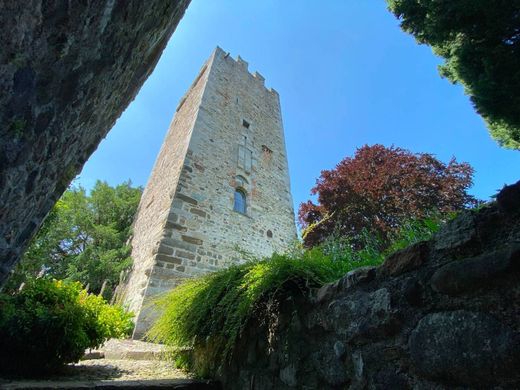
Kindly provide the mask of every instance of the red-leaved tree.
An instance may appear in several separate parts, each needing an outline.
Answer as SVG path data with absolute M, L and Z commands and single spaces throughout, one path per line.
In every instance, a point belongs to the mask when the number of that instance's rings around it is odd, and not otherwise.
M 404 149 L 376 144 L 372 146 L 367 145 L 357 149 L 354 158 L 347 157 L 337 165 L 335 169 L 322 171 L 321 175 L 311 193 L 318 196 L 318 204 L 308 201 L 299 205 L 299 221 L 303 231 L 304 244 L 308 247 L 317 245 L 333 234 L 351 238 L 354 244 L 363 231 L 376 235 L 384 241 L 408 220 L 425 218 L 433 212 L 443 214 L 459 210 L 476 204 L 477 200 L 466 192 L 472 184 L 473 167 L 466 163 L 458 163 L 453 157 L 447 165 L 430 154 L 414 153 Z

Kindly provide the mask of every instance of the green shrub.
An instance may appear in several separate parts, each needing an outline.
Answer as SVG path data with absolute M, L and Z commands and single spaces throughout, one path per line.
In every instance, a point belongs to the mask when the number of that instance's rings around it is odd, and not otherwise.
M 87 294 L 80 284 L 42 278 L 29 280 L 21 291 L 13 295 L 0 294 L 0 372 L 29 375 L 54 371 L 66 363 L 77 362 L 82 356 L 86 348 L 97 348 L 109 338 L 126 336 L 132 329 L 131 315 L 127 313 L 120 307 L 108 305 L 101 297 Z
M 395 236 L 391 246 L 384 246 L 380 240 L 365 233 L 356 239 L 364 242 L 363 249 L 356 251 L 348 240 L 343 238 L 329 239 L 321 246 L 306 251 L 301 246 L 293 248 L 287 255 L 274 254 L 269 258 L 257 261 L 251 260 L 244 264 L 232 266 L 227 269 L 186 281 L 154 302 L 158 310 L 163 312 L 147 334 L 149 340 L 172 346 L 172 358 L 177 365 L 179 360 L 200 376 L 210 376 L 231 357 L 234 348 L 247 321 L 253 318 L 264 323 L 269 323 L 269 305 L 278 297 L 289 294 L 297 288 L 304 294 L 327 283 L 337 280 L 350 270 L 363 266 L 378 265 L 382 263 L 387 255 L 416 242 L 430 238 L 440 225 L 439 220 L 433 218 L 422 221 L 410 221 Z M 186 347 L 193 347 L 193 354 L 186 353 Z
M 298 258 L 274 254 L 271 258 L 236 266 L 197 278 L 188 280 L 155 302 L 163 313 L 148 333 L 148 339 L 178 348 L 193 346 L 205 349 L 207 358 L 222 360 L 228 357 L 247 320 L 252 316 L 259 307 L 259 303 L 270 298 L 290 283 L 306 288 L 317 287 L 334 280 L 345 274 L 349 269 L 346 263 L 336 262 L 317 249 L 305 252 Z
M 440 228 L 444 220 L 440 214 L 433 214 L 429 217 L 424 219 L 413 219 L 404 223 L 402 228 L 397 233 L 393 235 L 390 245 L 383 252 L 385 258 L 389 255 L 397 251 L 405 248 L 413 244 L 431 239 L 434 233 L 436 233 Z M 447 220 L 452 219 L 457 213 L 450 213 L 444 218 Z
M 349 268 L 352 269 L 362 266 L 375 265 L 381 264 L 386 257 L 399 250 L 421 241 L 429 240 L 432 236 L 441 226 L 442 220 L 439 214 L 432 214 L 429 218 L 421 219 L 411 219 L 403 223 L 403 225 L 397 232 L 390 235 L 390 243 L 370 233 L 365 229 L 355 238 L 356 246 L 349 238 L 336 235 L 332 235 L 321 244 L 320 249 L 327 255 L 331 257 L 334 261 L 347 263 Z M 353 249 L 357 246 L 361 247 L 361 249 Z

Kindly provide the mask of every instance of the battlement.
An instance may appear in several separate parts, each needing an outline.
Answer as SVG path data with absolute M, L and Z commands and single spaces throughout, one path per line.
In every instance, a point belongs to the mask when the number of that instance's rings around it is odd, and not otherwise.
M 244 61 L 238 54 L 236 61 L 237 65 L 238 65 L 242 68 L 247 71 L 248 69 L 248 62 Z
M 231 57 L 229 52 L 226 52 L 218 46 L 217 46 L 215 50 L 215 56 L 219 56 L 226 60 L 231 61 L 240 69 L 246 72 L 265 88 L 268 92 L 278 96 L 278 92 L 274 89 L 270 87 L 268 89 L 265 85 L 265 78 L 257 71 L 251 73 L 248 69 L 248 62 L 243 59 L 240 55 L 237 55 L 237 58 L 235 59 Z

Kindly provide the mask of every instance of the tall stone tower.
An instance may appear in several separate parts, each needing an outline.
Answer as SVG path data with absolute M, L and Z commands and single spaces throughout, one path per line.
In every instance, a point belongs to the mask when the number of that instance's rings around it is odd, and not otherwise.
M 217 47 L 205 64 L 178 106 L 142 197 L 134 225 L 132 248 L 134 265 L 124 288 L 124 301 L 127 307 L 136 314 L 135 338 L 141 338 L 155 317 L 154 308 L 148 304 L 153 297 L 176 286 L 182 279 L 221 269 L 242 260 L 237 247 L 258 256 L 268 256 L 275 251 L 282 252 L 296 239 L 296 233 L 279 99 L 277 92 L 264 86 L 264 78 L 258 73 L 248 73 L 248 64 L 239 57 L 235 60 Z

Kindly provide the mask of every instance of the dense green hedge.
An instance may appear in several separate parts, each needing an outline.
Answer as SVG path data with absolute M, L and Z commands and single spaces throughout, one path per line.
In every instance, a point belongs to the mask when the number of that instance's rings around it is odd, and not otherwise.
M 0 294 L 0 372 L 31 375 L 54 371 L 67 363 L 76 362 L 83 356 L 85 349 L 98 347 L 108 339 L 114 337 L 121 337 L 129 334 L 132 328 L 131 314 L 126 313 L 121 307 L 108 305 L 100 296 L 87 294 L 80 284 L 42 278 L 29 280 L 21 291 L 13 295 Z

